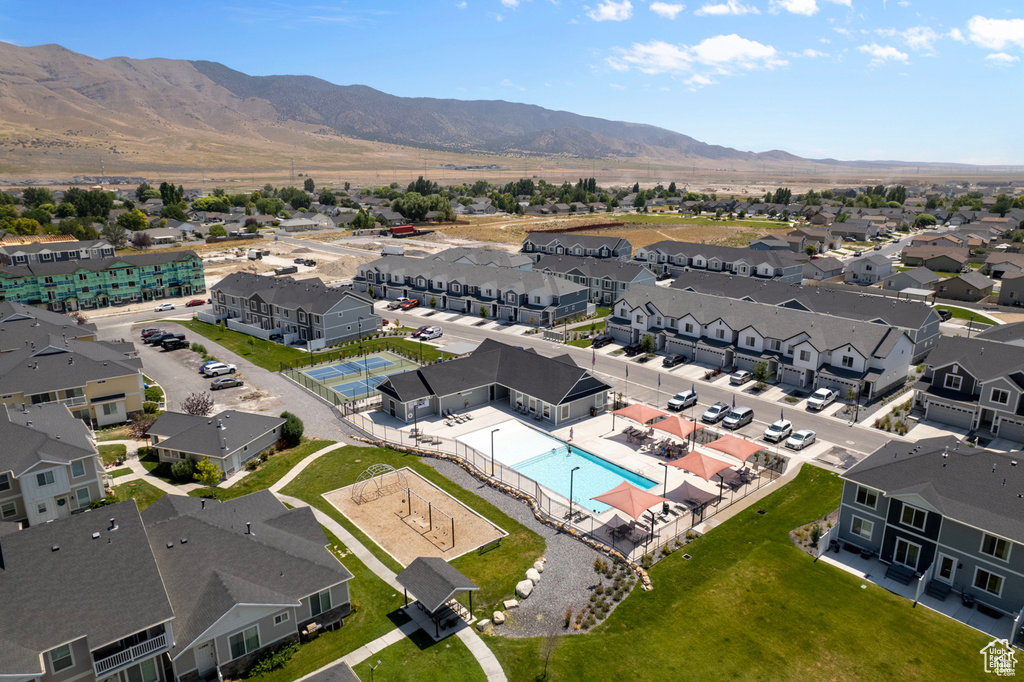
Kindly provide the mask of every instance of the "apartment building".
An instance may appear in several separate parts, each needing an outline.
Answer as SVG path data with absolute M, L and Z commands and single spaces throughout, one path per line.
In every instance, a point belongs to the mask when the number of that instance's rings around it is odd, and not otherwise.
M 764 250 L 693 243 L 665 240 L 636 249 L 635 260 L 644 263 L 657 273 L 666 272 L 674 276 L 687 269 L 705 270 L 715 272 L 725 272 L 736 275 L 798 283 L 803 280 L 803 263 L 809 258 L 784 250 Z
M 635 284 L 655 285 L 658 279 L 649 268 L 640 264 L 611 259 L 601 259 L 573 256 L 541 256 L 533 267 L 534 271 L 556 276 L 588 287 L 588 300 L 594 303 L 610 305 Z
M 573 233 L 557 233 L 535 232 L 527 235 L 521 248 L 521 252 L 536 259 L 543 255 L 568 255 L 597 258 L 610 258 L 628 261 L 632 256 L 633 248 L 628 240 L 610 235 L 581 235 Z

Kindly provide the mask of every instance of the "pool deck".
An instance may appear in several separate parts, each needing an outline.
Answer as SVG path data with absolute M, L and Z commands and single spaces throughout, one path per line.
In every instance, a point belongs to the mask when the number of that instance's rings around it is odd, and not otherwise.
M 629 426 L 640 426 L 630 420 L 617 416 L 608 413 L 582 418 L 566 424 L 555 426 L 547 422 L 526 418 L 503 405 L 492 404 L 461 412 L 471 415 L 471 419 L 449 425 L 444 418 L 434 415 L 419 419 L 417 426 L 424 435 L 455 439 L 465 434 L 491 429 L 512 418 L 564 442 L 568 442 L 623 468 L 657 482 L 650 492 L 680 503 L 684 496 L 675 490 L 685 482 L 711 496 L 722 495 L 721 505 L 725 506 L 734 497 L 739 498 L 745 491 L 732 493 L 727 489 L 721 491 L 715 477 L 710 483 L 696 475 L 665 464 L 667 460 L 649 453 L 650 444 L 642 446 L 629 442 L 621 432 Z M 613 508 L 583 521 L 579 526 L 582 530 L 607 535 L 607 528 L 630 520 L 621 512 Z M 409 433 L 415 426 L 378 411 L 363 413 L 376 424 Z M 658 523 L 655 535 L 678 528 L 685 531 L 692 519 L 686 514 L 687 523 L 683 524 L 681 519 L 672 517 L 665 523 Z M 708 453 L 727 461 L 738 462 L 727 455 L 704 449 Z M 550 491 L 566 506 L 568 500 L 556 491 Z M 718 505 L 711 505 L 705 515 L 710 515 L 717 511 Z

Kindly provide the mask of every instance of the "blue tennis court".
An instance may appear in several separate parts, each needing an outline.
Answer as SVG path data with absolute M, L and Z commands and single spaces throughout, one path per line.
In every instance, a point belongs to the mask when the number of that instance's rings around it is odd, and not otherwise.
M 346 398 L 353 398 L 371 393 L 387 377 L 383 375 L 367 379 L 354 381 L 331 387 L 331 389 Z
M 306 369 L 303 373 L 315 381 L 322 382 L 362 372 L 366 370 L 372 371 L 396 364 L 384 358 L 374 356 L 365 358 L 365 360 L 355 360 L 322 367 Z

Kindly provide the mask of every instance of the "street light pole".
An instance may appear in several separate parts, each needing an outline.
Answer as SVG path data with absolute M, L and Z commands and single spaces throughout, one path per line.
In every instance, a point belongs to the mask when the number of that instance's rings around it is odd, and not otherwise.
M 369 666 L 371 671 L 371 682 L 373 682 L 375 669 L 380 666 L 381 662 L 380 660 L 377 660 L 376 665 L 371 665 Z
M 359 338 L 360 352 L 363 356 L 364 364 L 364 371 L 368 380 L 369 378 L 368 363 L 364 349 L 361 328 L 361 320 L 364 319 L 360 316 L 358 319 L 358 328 Z
M 500 428 L 495 428 L 490 432 L 491 442 L 491 472 L 490 474 L 493 478 L 494 474 L 494 434 L 500 430 Z
M 569 522 L 571 526 L 572 520 L 573 491 L 574 472 L 581 467 L 577 466 L 570 470 L 570 484 L 569 507 Z

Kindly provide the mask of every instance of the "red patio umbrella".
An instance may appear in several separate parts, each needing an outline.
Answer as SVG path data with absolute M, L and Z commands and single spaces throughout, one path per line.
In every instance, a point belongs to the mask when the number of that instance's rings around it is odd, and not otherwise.
M 652 428 L 663 431 L 680 438 L 685 439 L 694 431 L 705 428 L 706 426 L 684 418 L 677 415 L 673 415 L 652 425 Z
M 668 462 L 668 465 L 677 467 L 695 474 L 707 481 L 722 470 L 730 468 L 734 465 L 694 449 L 684 457 Z
M 766 449 L 763 445 L 735 436 L 726 434 L 709 443 L 704 446 L 730 455 L 744 462 L 753 454 L 762 450 Z
M 667 501 L 664 497 L 658 496 L 636 487 L 624 480 L 620 485 L 609 491 L 600 495 L 590 498 L 616 508 L 635 519 L 639 518 L 642 514 L 652 507 Z
M 642 403 L 635 403 L 615 411 L 612 414 L 625 417 L 644 425 L 656 418 L 667 415 L 663 411 L 648 406 Z

